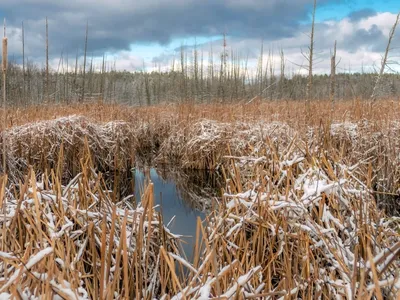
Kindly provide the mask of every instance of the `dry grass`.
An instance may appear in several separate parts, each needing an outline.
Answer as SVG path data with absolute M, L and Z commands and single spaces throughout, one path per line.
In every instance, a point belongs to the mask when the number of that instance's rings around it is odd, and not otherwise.
M 324 101 L 311 102 L 313 109 L 313 118 L 304 120 L 304 105 L 300 102 L 253 102 L 249 104 L 179 105 L 170 105 L 140 108 L 94 104 L 63 107 L 53 106 L 13 110 L 9 112 L 9 124 L 14 124 L 7 132 L 9 143 L 8 160 L 11 170 L 19 175 L 9 174 L 10 179 L 19 179 L 26 171 L 27 165 L 33 165 L 38 172 L 55 167 L 58 162 L 58 155 L 63 145 L 65 161 L 62 165 L 65 173 L 63 178 L 67 180 L 75 175 L 84 140 L 88 139 L 90 151 L 95 160 L 97 169 L 111 177 L 127 175 L 116 174 L 116 169 L 124 173 L 135 164 L 135 158 L 149 164 L 155 158 L 158 163 L 168 163 L 196 169 L 215 169 L 223 162 L 222 156 L 227 155 L 228 145 L 233 155 L 239 156 L 248 146 L 257 147 L 265 142 L 265 137 L 272 133 L 282 147 L 284 140 L 280 137 L 289 132 L 308 144 L 309 149 L 312 153 L 315 147 L 323 147 L 332 155 L 349 165 L 361 161 L 371 163 L 373 185 L 376 192 L 394 194 L 400 186 L 398 159 L 400 121 L 398 115 L 400 108 L 399 102 L 383 101 L 374 107 L 374 114 L 366 103 L 358 101 L 348 101 L 338 102 L 334 114 L 330 117 L 330 106 Z M 61 118 L 75 113 L 82 117 L 71 121 L 70 118 Z M 42 119 L 42 121 L 22 126 L 25 122 Z
M 80 173 L 64 187 L 55 174 L 45 175 L 42 182 L 36 182 L 34 172 L 27 177 L 25 183 L 19 186 L 20 190 L 9 190 L 2 184 L 1 195 L 3 211 L 1 221 L 1 237 L 0 292 L 5 297 L 8 293 L 15 299 L 34 299 L 39 296 L 51 299 L 56 295 L 64 299 L 87 299 L 140 298 L 169 292 L 176 284 L 164 265 L 161 249 L 178 255 L 178 236 L 173 235 L 163 224 L 162 218 L 154 209 L 152 184 L 148 185 L 138 206 L 134 208 L 128 197 L 117 203 L 113 203 L 113 197 L 106 189 L 102 177 L 90 168 L 89 157 Z
M 349 299 L 366 299 L 381 294 L 387 299 L 393 299 L 400 290 L 400 234 L 399 229 L 400 219 L 395 217 L 389 218 L 377 208 L 370 186 L 371 174 L 365 171 L 362 164 L 347 166 L 335 160 L 323 151 L 314 155 L 303 155 L 297 150 L 306 150 L 302 141 L 293 138 L 288 147 L 277 150 L 273 142 L 265 143 L 257 152 L 249 151 L 240 157 L 229 156 L 230 165 L 225 172 L 228 179 L 225 194 L 216 213 L 209 216 L 205 224 L 200 225 L 202 234 L 198 242 L 204 250 L 198 252 L 199 260 L 195 259 L 189 285 L 182 293 L 189 299 L 201 299 L 202 295 L 221 296 L 226 299 L 237 298 L 241 299 L 254 298 L 276 299 L 290 294 L 292 298 L 311 299 L 317 298 L 328 299 L 340 298 Z
M 379 207 L 398 215 L 400 192 L 400 103 L 395 101 L 379 101 L 372 112 L 370 106 L 357 100 L 338 102 L 332 116 L 330 106 L 324 101 L 312 101 L 312 118 L 305 119 L 303 102 L 260 102 L 256 100 L 249 104 L 172 105 L 138 108 L 95 104 L 30 108 L 9 111 L 8 129 L 4 131 L 10 144 L 7 158 L 10 181 L 2 189 L 2 270 L 1 291 L 16 295 L 57 294 L 70 300 L 86 294 L 91 298 L 145 298 L 206 299 L 221 296 L 226 299 L 261 298 L 278 299 L 288 294 L 304 299 L 321 298 L 393 298 L 400 289 L 400 246 L 399 217 L 388 217 Z M 203 223 L 199 219 L 194 261 L 187 262 L 179 252 L 176 237 L 167 230 L 153 209 L 150 184 L 137 209 L 117 196 L 120 187 L 124 185 L 129 170 L 139 160 L 149 163 L 164 163 L 191 169 L 218 169 L 226 179 L 225 195 Z M 176 274 L 176 265 L 187 270 L 187 276 Z M 40 174 L 44 182 L 38 185 L 35 181 Z M 113 192 L 106 192 L 111 183 Z M 61 234 L 52 240 L 52 234 Z M 76 262 L 78 253 L 82 259 Z
M 366 101 L 357 100 L 337 101 L 331 117 L 331 104 L 324 100 L 318 101 L 311 101 L 310 105 L 312 113 L 310 118 L 306 121 L 304 111 L 306 106 L 300 101 L 264 101 L 256 100 L 250 103 L 204 104 L 168 104 L 146 107 L 132 107 L 120 105 L 113 105 L 94 103 L 63 105 L 41 105 L 33 107 L 19 108 L 12 108 L 8 110 L 7 127 L 22 125 L 31 122 L 48 120 L 71 115 L 82 115 L 94 121 L 105 122 L 116 120 L 135 122 L 147 122 L 165 120 L 169 120 L 174 124 L 181 122 L 193 122 L 204 118 L 224 122 L 229 122 L 239 120 L 249 121 L 262 120 L 267 122 L 278 121 L 286 123 L 298 129 L 303 128 L 307 125 L 318 126 L 321 122 L 325 123 L 331 120 L 335 122 L 342 122 L 346 121 L 357 122 L 367 118 L 372 122 L 383 125 L 388 121 L 397 120 L 400 109 L 400 101 L 394 100 L 381 100 L 371 109 L 370 104 Z
M 43 121 L 13 127 L 6 132 L 8 141 L 7 150 L 7 159 L 10 178 L 15 184 L 27 171 L 29 165 L 41 175 L 45 170 L 54 169 L 61 180 L 68 180 L 77 174 L 82 159 L 85 155 L 86 150 L 90 153 L 95 167 L 104 174 L 118 170 L 127 170 L 134 160 L 135 140 L 131 128 L 126 122 L 118 121 L 109 122 L 101 125 L 90 122 L 86 118 L 79 116 L 67 116 L 55 120 Z

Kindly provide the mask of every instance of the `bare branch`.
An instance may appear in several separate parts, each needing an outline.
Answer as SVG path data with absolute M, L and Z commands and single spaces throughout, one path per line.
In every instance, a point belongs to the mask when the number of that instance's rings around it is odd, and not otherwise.
M 389 38 L 385 53 L 382 60 L 380 71 L 377 77 L 371 97 L 372 102 L 376 102 L 378 90 L 381 82 L 382 76 L 384 72 L 387 65 L 388 54 L 389 54 L 391 43 L 395 33 L 395 31 L 400 19 L 400 11 L 397 15 L 395 22 L 389 33 Z

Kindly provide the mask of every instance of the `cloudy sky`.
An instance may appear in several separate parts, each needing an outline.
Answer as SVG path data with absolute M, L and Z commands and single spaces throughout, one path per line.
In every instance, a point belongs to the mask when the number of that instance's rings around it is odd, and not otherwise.
M 227 32 L 227 49 L 233 49 L 254 63 L 259 55 L 262 40 L 266 57 L 270 49 L 275 55 L 275 62 L 279 64 L 278 51 L 284 48 L 288 68 L 295 72 L 305 61 L 300 52 L 308 47 L 312 5 L 312 0 L 145 0 L 0 0 L 0 17 L 6 18 L 10 48 L 8 53 L 17 61 L 21 61 L 21 23 L 25 26 L 25 48 L 27 58 L 41 65 L 44 61 L 45 19 L 47 15 L 49 22 L 50 58 L 53 66 L 57 66 L 61 53 L 71 59 L 78 53 L 83 54 L 86 21 L 89 25 L 88 55 L 96 59 L 106 53 L 108 60 L 114 61 L 118 69 L 135 70 L 145 67 L 151 70 L 156 64 L 162 67 L 170 66 L 174 57 L 178 58 L 180 45 L 184 45 L 190 48 L 196 43 L 206 58 L 212 45 L 214 54 L 222 50 L 222 33 Z M 316 15 L 316 35 L 315 44 L 317 57 L 315 71 L 320 73 L 327 72 L 329 68 L 329 54 L 336 39 L 338 44 L 339 68 L 343 71 L 356 71 L 362 68 L 369 70 L 378 65 L 387 42 L 389 32 L 400 9 L 400 0 L 318 0 L 318 7 Z M 400 28 L 398 28 L 391 57 L 400 61 Z

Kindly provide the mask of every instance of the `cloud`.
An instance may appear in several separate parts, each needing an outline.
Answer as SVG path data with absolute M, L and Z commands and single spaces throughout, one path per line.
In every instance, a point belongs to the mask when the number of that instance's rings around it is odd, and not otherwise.
M 82 52 L 84 40 L 86 22 L 89 22 L 89 51 L 95 55 L 105 52 L 129 50 L 131 44 L 138 43 L 158 43 L 167 46 L 173 39 L 197 36 L 208 36 L 220 34 L 225 31 L 236 37 L 247 38 L 262 38 L 267 41 L 285 37 L 294 36 L 300 27 L 300 22 L 308 21 L 312 0 L 249 0 L 245 1 L 233 0 L 152 0 L 142 1 L 120 0 L 60 0 L 56 1 L 44 0 L 2 0 L 0 4 L 1 15 L 6 17 L 9 25 L 13 28 L 20 28 L 22 20 L 24 21 L 30 56 L 39 57 L 43 56 L 43 48 L 45 29 L 45 19 L 47 15 L 49 22 L 49 36 L 51 53 L 58 56 L 62 49 L 73 52 L 77 49 Z M 319 0 L 319 6 L 332 2 L 340 2 L 340 0 Z
M 155 64 L 165 67 L 170 66 L 174 56 L 179 63 L 179 50 L 167 46 L 173 41 L 196 37 L 220 36 L 225 31 L 228 35 L 228 51 L 232 49 L 243 58 L 248 57 L 250 63 L 255 65 L 260 52 L 261 39 L 264 41 L 265 63 L 269 48 L 274 51 L 277 69 L 279 69 L 278 50 L 283 47 L 290 68 L 297 70 L 298 66 L 305 63 L 300 51 L 305 51 L 309 44 L 310 16 L 313 0 L 151 0 L 143 1 L 121 0 L 1 0 L 0 5 L 0 17 L 7 17 L 10 52 L 18 61 L 21 54 L 21 22 L 25 24 L 25 50 L 27 58 L 42 63 L 45 55 L 45 18 L 48 17 L 49 27 L 50 57 L 57 64 L 61 53 L 70 57 L 83 54 L 86 21 L 89 25 L 88 56 L 101 57 L 104 53 L 116 60 L 116 68 L 130 70 L 141 69 L 145 60 L 147 69 L 153 68 Z M 316 24 L 315 40 L 317 62 L 315 68 L 316 72 L 329 72 L 329 54 L 336 39 L 343 67 L 351 65 L 355 69 L 360 68 L 361 64 L 368 65 L 379 64 L 380 58 L 386 46 L 388 35 L 395 19 L 394 13 L 378 13 L 370 9 L 361 9 L 340 20 L 329 19 Z M 167 49 L 154 54 L 137 54 L 132 49 L 133 44 L 159 44 Z M 210 43 L 198 44 L 198 50 L 203 53 L 206 63 L 212 45 L 215 58 L 222 50 L 222 40 L 214 40 Z M 399 55 L 400 27 L 394 40 L 392 56 Z M 346 3 L 350 0 L 318 0 L 318 6 Z
M 363 9 L 356 11 L 351 12 L 348 17 L 351 22 L 357 22 L 363 19 L 364 19 L 378 15 L 376 11 L 372 9 L 366 8 L 367 9 Z
M 336 39 L 338 48 L 337 58 L 340 63 L 338 68 L 339 72 L 356 71 L 373 71 L 375 67 L 379 66 L 387 44 L 389 32 L 396 18 L 396 14 L 386 13 L 381 13 L 355 21 L 345 18 L 339 21 L 331 20 L 315 24 L 315 58 L 314 73 L 330 73 L 330 54 Z M 310 42 L 309 37 L 310 25 L 302 25 L 296 33 L 292 36 L 279 38 L 272 41 L 264 41 L 264 53 L 263 60 L 265 64 L 269 58 L 269 51 L 273 54 L 275 73 L 279 73 L 280 63 L 279 50 L 284 49 L 288 70 L 295 73 L 305 73 L 305 69 L 300 67 L 307 64 L 306 59 L 302 56 L 301 51 L 306 52 Z M 244 38 L 230 37 L 227 42 L 229 56 L 232 49 L 239 54 L 243 61 L 248 58 L 248 65 L 255 67 L 259 58 L 261 45 L 261 38 Z M 214 59 L 218 61 L 219 54 L 223 52 L 222 39 L 197 46 L 198 52 L 203 51 L 207 63 L 211 45 L 213 49 Z M 163 54 L 152 60 L 167 67 L 174 57 L 179 61 L 179 52 Z M 391 48 L 390 57 L 400 57 L 400 28 L 398 28 Z M 188 52 L 193 51 L 193 47 L 187 47 Z

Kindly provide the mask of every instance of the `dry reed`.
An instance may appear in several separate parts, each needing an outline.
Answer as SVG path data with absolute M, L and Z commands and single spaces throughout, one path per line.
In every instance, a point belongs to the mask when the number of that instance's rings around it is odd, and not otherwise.
M 337 102 L 331 119 L 324 118 L 332 113 L 324 101 L 310 101 L 313 116 L 305 127 L 300 103 L 260 103 L 255 100 L 252 104 L 195 106 L 191 105 L 153 107 L 136 109 L 103 105 L 60 107 L 49 107 L 46 115 L 43 108 L 10 111 L 8 122 L 14 126 L 5 132 L 10 140 L 9 166 L 11 183 L 2 187 L 2 252 L 4 280 L 0 288 L 11 295 L 58 295 L 62 297 L 117 298 L 155 298 L 170 299 L 247 298 L 284 299 L 287 295 L 304 299 L 317 298 L 357 298 L 380 297 L 393 298 L 400 290 L 400 246 L 399 217 L 386 215 L 378 206 L 384 207 L 392 214 L 397 214 L 400 183 L 400 151 L 398 107 L 390 101 L 377 103 L 376 114 L 372 114 L 365 103 L 357 101 Z M 162 220 L 153 209 L 153 197 L 150 183 L 138 208 L 131 207 L 127 198 L 117 203 L 115 192 L 107 192 L 107 177 L 113 174 L 112 180 L 131 167 L 137 157 L 149 154 L 149 161 L 196 169 L 219 169 L 226 181 L 224 197 L 204 221 L 198 221 L 194 261 L 186 261 L 178 251 L 177 237 L 164 228 Z M 25 122 L 24 116 L 36 120 L 53 118 L 57 119 L 16 126 Z M 87 117 L 62 117 L 79 111 Z M 35 172 L 23 179 L 30 165 Z M 186 276 L 176 270 L 186 269 Z M 44 179 L 36 184 L 37 175 Z M 73 263 L 79 253 L 82 259 Z
M 18 186 L 19 190 L 12 190 L 2 186 L 0 199 L 5 202 L 1 220 L 1 237 L 2 245 L 0 271 L 0 293 L 3 299 L 13 298 L 34 299 L 39 296 L 54 299 L 80 299 L 147 298 L 171 291 L 175 284 L 163 265 L 161 249 L 178 255 L 178 236 L 173 235 L 163 224 L 161 216 L 154 210 L 152 183 L 145 189 L 142 200 L 137 207 L 133 207 L 128 197 L 115 204 L 107 189 L 101 176 L 88 167 L 90 158 L 82 164 L 82 171 L 65 186 L 61 182 L 54 173 L 44 175 L 42 181 L 36 181 L 35 174 L 31 171 L 25 182 Z
M 267 142 L 255 152 L 251 151 L 240 157 L 228 156 L 229 164 L 224 172 L 227 178 L 226 192 L 217 211 L 208 217 L 204 224 L 199 225 L 203 236 L 197 241 L 203 245 L 189 280 L 189 284 L 176 298 L 202 299 L 206 296 L 211 297 L 246 299 L 250 298 L 265 299 L 283 299 L 287 296 L 304 299 L 324 298 L 364 299 L 381 293 L 387 299 L 393 299 L 400 290 L 400 234 L 398 230 L 400 219 L 396 217 L 388 217 L 378 209 L 370 186 L 371 172 L 366 173 L 362 163 L 348 166 L 325 153 L 324 149 L 317 154 L 311 155 L 303 148 L 306 144 L 294 138 L 286 148 L 277 149 L 267 136 Z

